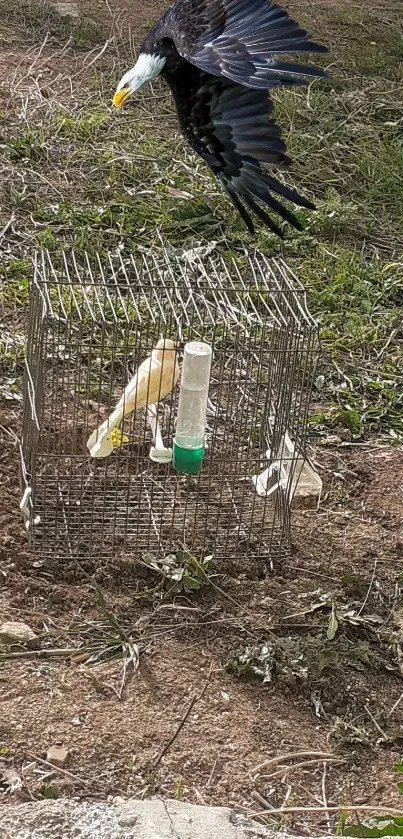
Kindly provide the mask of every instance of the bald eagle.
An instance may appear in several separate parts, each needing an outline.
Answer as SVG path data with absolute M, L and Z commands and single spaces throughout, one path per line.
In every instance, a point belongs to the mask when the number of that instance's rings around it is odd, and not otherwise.
M 118 108 L 145 83 L 161 75 L 166 79 L 174 98 L 180 128 L 193 150 L 203 158 L 226 191 L 250 232 L 255 232 L 250 211 L 274 233 L 282 237 L 282 230 L 268 213 L 268 208 L 300 230 L 300 222 L 276 196 L 287 199 L 304 208 L 315 209 L 312 203 L 273 175 L 272 170 L 286 167 L 291 163 L 280 129 L 273 119 L 273 106 L 268 91 L 275 86 L 305 84 L 307 76 L 324 77 L 327 73 L 316 67 L 278 60 L 282 53 L 327 52 L 325 47 L 310 40 L 307 32 L 278 5 L 270 0 L 177 0 L 162 16 L 143 41 L 136 64 L 121 78 L 112 102 Z

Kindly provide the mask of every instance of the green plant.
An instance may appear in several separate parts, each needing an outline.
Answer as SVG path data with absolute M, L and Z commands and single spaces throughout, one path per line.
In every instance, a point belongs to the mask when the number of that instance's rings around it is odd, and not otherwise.
M 179 778 L 176 784 L 175 792 L 175 796 L 176 800 L 181 800 L 183 794 L 184 784 L 183 779 Z
M 345 825 L 343 832 L 344 836 L 368 838 L 379 839 L 379 837 L 399 836 L 403 836 L 403 816 L 386 816 L 375 816 L 370 819 L 360 822 L 356 825 Z
M 351 640 L 342 635 L 330 639 L 324 631 L 314 635 L 300 636 L 273 637 L 258 646 L 248 646 L 231 657 L 227 665 L 228 670 L 241 678 L 258 680 L 265 684 L 272 683 L 275 679 L 292 684 L 296 681 L 303 683 L 319 680 L 325 672 L 343 673 L 347 668 L 358 671 L 364 671 L 376 657 L 367 641 Z
M 403 836 L 403 807 L 401 816 L 386 815 L 374 816 L 355 825 L 343 824 L 342 835 L 353 837 L 362 837 L 362 839 L 379 839 L 380 837 L 399 836 Z M 399 774 L 403 776 L 403 758 L 394 767 Z M 403 794 L 403 781 L 398 781 L 397 786 L 400 792 Z
M 10 158 L 11 162 L 18 163 L 24 160 L 28 160 L 32 162 L 38 162 L 46 159 L 46 150 L 42 142 L 36 138 L 34 134 L 29 129 L 26 132 L 15 138 L 9 140 Z
M 208 571 L 211 565 L 212 557 L 207 557 L 203 559 L 199 560 L 188 552 L 184 550 L 179 550 L 174 553 L 167 555 L 164 559 L 160 560 L 151 555 L 147 555 L 143 560 L 143 564 L 148 568 L 159 573 L 165 580 L 168 583 L 169 591 L 175 593 L 188 593 L 199 589 L 204 585 L 209 582 Z

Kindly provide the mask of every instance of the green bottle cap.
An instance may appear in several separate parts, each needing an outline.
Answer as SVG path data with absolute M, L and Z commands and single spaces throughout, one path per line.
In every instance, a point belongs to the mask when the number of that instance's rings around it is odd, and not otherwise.
M 173 459 L 172 461 L 174 469 L 178 472 L 189 475 L 199 473 L 201 469 L 205 448 L 203 445 L 196 448 L 189 448 L 177 445 L 174 440 L 173 447 Z

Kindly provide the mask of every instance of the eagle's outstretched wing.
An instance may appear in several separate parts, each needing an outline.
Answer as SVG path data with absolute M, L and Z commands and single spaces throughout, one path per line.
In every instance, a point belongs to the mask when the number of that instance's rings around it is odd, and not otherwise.
M 285 185 L 262 168 L 261 163 L 279 168 L 289 165 L 285 144 L 281 137 L 281 131 L 272 117 L 273 106 L 266 90 L 241 87 L 223 76 L 213 76 L 183 62 L 175 73 L 165 75 L 174 96 L 181 129 L 194 149 L 208 164 L 229 195 L 250 231 L 255 230 L 248 209 L 278 235 L 282 235 L 280 228 L 268 214 L 266 208 L 270 209 L 299 229 L 301 225 L 295 217 L 274 195 L 282 196 L 305 208 L 314 209 L 314 205 L 291 188 Z
M 278 5 L 271 0 L 178 0 L 165 15 L 164 26 L 166 36 L 172 39 L 181 56 L 201 69 L 214 75 L 223 75 L 244 86 L 266 89 L 281 84 L 297 84 L 305 81 L 304 76 L 325 77 L 326 73 L 317 67 L 278 61 L 278 55 L 283 53 L 314 52 L 327 52 L 327 48 L 310 40 L 308 34 Z

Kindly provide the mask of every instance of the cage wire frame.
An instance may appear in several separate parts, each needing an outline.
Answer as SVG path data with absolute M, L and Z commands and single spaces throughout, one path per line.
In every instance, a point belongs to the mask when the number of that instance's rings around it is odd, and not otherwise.
M 170 255 L 165 247 L 158 255 L 147 251 L 135 257 L 108 254 L 105 259 L 64 251 L 57 265 L 47 250 L 34 254 L 24 384 L 24 413 L 21 446 L 21 507 L 32 552 L 39 557 L 68 557 L 106 559 L 118 555 L 159 558 L 184 550 L 199 558 L 210 555 L 219 560 L 240 555 L 261 558 L 270 563 L 291 551 L 291 502 L 306 458 L 305 449 L 311 386 L 317 359 L 317 324 L 308 310 L 305 289 L 284 262 L 258 253 L 237 260 L 215 253 L 201 254 L 199 249 Z M 104 460 L 92 459 L 86 447 L 87 439 L 113 408 L 139 363 L 149 355 L 161 335 L 175 339 L 206 341 L 212 345 L 213 355 L 206 434 L 206 452 L 201 473 L 193 476 L 178 475 L 171 466 L 155 464 L 149 459 L 150 433 L 145 410 L 127 416 L 122 426 L 125 443 Z M 157 407 L 164 441 L 172 445 L 179 386 Z

